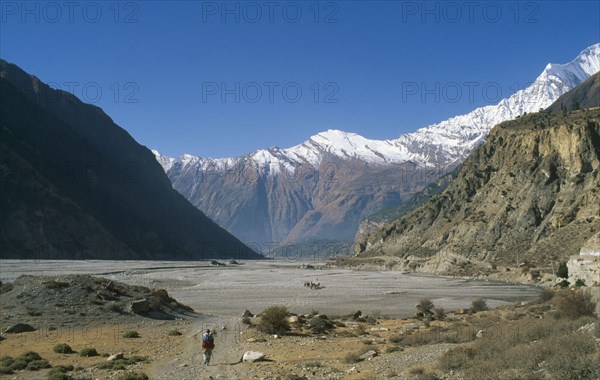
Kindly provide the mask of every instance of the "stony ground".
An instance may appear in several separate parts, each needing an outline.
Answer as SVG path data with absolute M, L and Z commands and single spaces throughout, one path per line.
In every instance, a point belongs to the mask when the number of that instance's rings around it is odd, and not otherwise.
M 129 372 L 144 372 L 151 379 L 374 379 L 432 379 L 434 375 L 446 379 L 460 379 L 459 375 L 440 369 L 439 361 L 450 349 L 477 341 L 477 332 L 496 324 L 526 318 L 538 320 L 551 306 L 507 301 L 517 299 L 532 300 L 533 288 L 474 281 L 466 279 L 441 279 L 404 276 L 399 273 L 362 271 L 356 272 L 337 269 L 307 271 L 298 267 L 257 264 L 258 268 L 238 267 L 212 267 L 202 264 L 188 268 L 161 264 L 157 267 L 139 267 L 128 263 L 115 270 L 100 270 L 82 265 L 81 272 L 95 271 L 105 277 L 86 275 L 24 276 L 7 276 L 6 265 L 2 267 L 3 280 L 8 277 L 0 289 L 0 356 L 17 357 L 27 351 L 36 351 L 54 367 L 71 365 L 75 368 L 67 373 L 74 379 L 117 379 Z M 298 313 L 300 320 L 322 319 L 334 327 L 324 333 L 310 331 L 306 323 L 292 323 L 293 329 L 288 335 L 278 337 L 258 332 L 259 316 L 243 321 L 241 315 L 246 307 L 256 314 L 291 293 L 300 294 L 295 303 L 286 305 L 291 312 Z M 389 307 L 389 303 L 409 299 L 413 317 L 419 292 L 436 295 L 431 301 L 446 308 L 447 317 L 443 320 L 424 320 L 378 313 L 374 305 Z M 491 311 L 472 314 L 458 307 L 447 307 L 449 300 L 460 306 L 477 294 L 493 295 L 489 305 L 499 307 Z M 200 334 L 208 328 L 218 331 L 212 365 L 202 365 Z M 226 307 L 227 313 L 207 313 L 192 295 L 193 291 L 215 306 L 223 300 L 210 298 L 230 294 L 236 302 Z M 344 308 L 334 307 L 325 310 L 309 306 L 315 299 L 326 305 L 338 293 L 358 291 L 360 302 L 354 303 L 347 297 Z M 50 368 L 36 371 L 18 370 L 11 374 L 0 374 L 0 379 L 47 379 Z M 265 361 L 241 364 L 240 360 L 245 351 L 258 351 L 265 354 Z M 317 277 L 327 286 L 319 290 L 306 288 L 296 282 Z M 126 357 L 122 367 L 106 368 L 108 356 L 120 353 Z M 4 331 L 18 323 L 30 324 L 36 331 L 13 334 Z M 68 343 L 75 353 L 57 353 L 52 349 L 59 343 Z M 214 282 L 227 288 L 218 290 L 205 275 L 198 277 L 198 272 L 212 272 Z M 185 300 L 196 300 L 193 312 L 181 303 L 180 294 Z M 82 357 L 81 353 L 92 346 L 98 352 L 98 356 Z M 374 350 L 377 355 L 361 360 L 355 358 Z M 461 301 L 450 296 L 461 289 L 465 292 Z M 147 300 L 145 308 L 133 310 L 133 304 Z M 127 331 L 136 331 L 140 337 L 124 338 Z M 359 308 L 365 313 L 358 319 L 351 315 Z M 435 289 L 426 289 L 425 279 L 430 279 Z M 449 287 L 436 293 L 435 287 L 443 284 Z M 369 294 L 368 310 L 361 307 Z M 352 313 L 332 313 L 331 311 L 352 310 Z M 58 265 L 47 274 L 62 271 Z
M 263 333 L 256 328 L 262 318 L 254 316 L 245 320 L 240 316 L 219 316 L 192 312 L 160 290 L 128 285 L 97 277 L 96 276 L 22 277 L 11 283 L 4 283 L 0 289 L 0 314 L 3 339 L 0 343 L 0 362 L 6 356 L 17 357 L 27 351 L 35 351 L 53 366 L 74 366 L 67 374 L 74 380 L 117 379 L 129 372 L 145 373 L 150 379 L 283 379 L 432 379 L 436 376 L 445 379 L 461 379 L 460 375 L 450 372 L 439 365 L 441 358 L 451 349 L 477 342 L 485 331 L 499 324 L 527 318 L 532 321 L 547 317 L 553 306 L 536 301 L 505 305 L 493 310 L 474 313 L 467 310 L 447 310 L 445 318 L 383 318 L 361 314 L 337 316 L 320 314 L 316 311 L 291 317 L 292 330 L 282 337 Z M 202 365 L 200 336 L 208 327 L 216 332 L 216 348 L 210 366 Z M 50 369 L 16 370 L 11 374 L 0 374 L 0 379 L 47 379 Z M 151 303 L 152 311 L 136 313 L 131 310 L 131 303 L 151 297 L 163 296 Z M 265 360 L 252 363 L 240 362 L 245 351 L 264 352 Z M 28 323 L 37 330 L 31 332 L 7 333 L 3 331 L 17 323 Z M 123 354 L 122 367 L 107 368 L 108 356 Z M 74 353 L 56 353 L 54 347 L 60 343 L 67 343 Z M 94 348 L 99 354 L 91 357 L 81 357 L 86 348 Z M 316 320 L 328 326 L 324 331 L 312 331 Z M 122 304 L 122 311 L 116 312 L 109 307 L 115 302 Z M 125 337 L 128 331 L 136 331 L 138 337 Z M 115 299 L 103 301 L 98 293 Z
M 128 284 L 88 275 L 34 276 L 26 275 L 0 286 L 0 326 L 4 339 L 0 342 L 1 356 L 17 357 L 27 351 L 36 351 L 53 366 L 63 365 L 76 367 L 70 374 L 74 379 L 116 379 L 125 372 L 142 371 L 154 379 L 196 379 L 200 378 L 241 379 L 249 378 L 280 379 L 302 378 L 311 379 L 355 379 L 403 376 L 412 366 L 432 364 L 448 348 L 445 344 L 405 348 L 389 340 L 392 335 L 406 334 L 427 329 L 423 323 L 415 320 L 385 319 L 364 316 L 358 319 L 349 316 L 333 318 L 320 313 L 318 318 L 335 327 L 323 333 L 315 333 L 298 323 L 289 335 L 277 337 L 259 332 L 255 326 L 260 319 L 255 317 L 243 324 L 241 317 L 205 315 L 193 312 L 170 297 L 166 291 Z M 200 334 L 208 328 L 217 331 L 216 344 L 213 361 L 210 366 L 203 366 L 200 345 Z M 98 366 L 107 362 L 107 356 L 123 353 L 126 358 L 141 357 L 145 360 L 126 365 L 124 369 L 103 369 Z M 0 377 L 13 379 L 46 379 L 48 370 L 18 371 Z M 260 351 L 266 355 L 266 361 L 251 363 L 239 363 L 245 351 Z M 7 329 L 19 323 L 31 326 L 36 331 L 17 333 L 5 333 Z M 377 351 L 378 355 L 360 362 L 348 359 L 349 355 L 360 355 L 371 350 Z M 150 310 L 133 311 L 132 304 L 148 299 Z M 59 343 L 67 343 L 74 353 L 56 353 L 53 348 Z M 83 357 L 79 354 L 87 348 L 93 348 L 98 352 L 97 356 Z M 127 331 L 136 331 L 140 337 L 130 339 L 123 336 Z M 314 316 L 301 317 L 307 320 Z

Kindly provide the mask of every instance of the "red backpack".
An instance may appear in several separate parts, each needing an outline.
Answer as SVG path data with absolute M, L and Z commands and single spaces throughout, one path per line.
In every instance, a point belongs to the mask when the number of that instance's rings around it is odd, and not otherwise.
M 205 333 L 202 338 L 202 348 L 205 349 L 214 349 L 215 345 L 214 344 L 214 336 L 211 334 Z

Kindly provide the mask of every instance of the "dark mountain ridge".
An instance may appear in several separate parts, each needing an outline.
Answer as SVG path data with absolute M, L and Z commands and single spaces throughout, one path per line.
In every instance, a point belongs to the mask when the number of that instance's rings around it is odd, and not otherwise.
M 100 108 L 86 104 L 67 92 L 52 89 L 37 78 L 29 75 L 16 66 L 0 60 L 1 121 L 2 215 L 0 222 L 0 258 L 37 258 L 156 259 L 257 258 L 261 257 L 213 222 L 172 188 L 170 182 L 150 151 L 136 142 L 127 132 L 115 124 Z

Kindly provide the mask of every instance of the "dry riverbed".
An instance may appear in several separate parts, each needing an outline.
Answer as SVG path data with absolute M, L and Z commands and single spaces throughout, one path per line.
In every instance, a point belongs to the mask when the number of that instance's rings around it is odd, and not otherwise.
M 300 264 L 310 264 L 318 268 L 319 263 L 279 262 L 255 262 L 218 266 L 205 262 L 121 262 L 1 261 L 0 278 L 5 285 L 22 275 L 59 276 L 51 281 L 41 280 L 42 289 L 21 287 L 1 295 L 0 324 L 2 331 L 16 323 L 30 323 L 37 331 L 3 335 L 6 339 L 0 342 L 1 356 L 17 357 L 27 351 L 36 351 L 53 366 L 74 366 L 68 375 L 75 379 L 116 379 L 129 372 L 143 372 L 153 379 L 323 379 L 414 378 L 416 373 L 435 371 L 437 361 L 451 347 L 474 339 L 479 328 L 486 324 L 486 313 L 500 319 L 512 314 L 515 303 L 535 299 L 540 290 L 530 286 L 404 274 L 386 271 L 357 271 L 341 269 L 307 269 Z M 317 312 L 335 326 L 324 333 L 314 333 L 301 324 L 295 326 L 290 335 L 276 337 L 258 332 L 255 326 L 261 318 L 252 318 L 244 324 L 240 315 L 247 309 L 257 314 L 272 304 L 283 304 L 292 312 L 311 319 Z M 413 319 L 416 304 L 422 298 L 430 298 L 436 306 L 445 308 L 448 314 L 447 320 L 426 322 Z M 151 317 L 134 314 L 126 305 L 143 296 L 149 298 L 158 295 L 163 302 L 159 309 L 169 311 L 166 315 L 155 313 Z M 207 328 L 217 330 L 217 346 L 211 366 L 202 366 L 199 333 Z M 484 298 L 490 307 L 499 306 L 505 309 L 474 315 L 461 312 L 476 298 Z M 12 374 L 0 375 L 1 379 L 47 379 L 49 369 L 16 371 Z M 250 350 L 263 352 L 267 361 L 252 363 L 239 363 L 243 353 Z M 52 300 L 41 306 L 48 294 L 69 294 L 79 301 L 75 306 Z M 106 368 L 107 356 L 121 352 L 128 361 L 120 368 Z M 92 274 L 107 280 L 92 280 L 93 286 L 82 284 L 66 274 Z M 56 353 L 53 348 L 60 343 L 68 343 L 75 353 Z M 80 353 L 91 346 L 98 352 L 99 356 L 81 357 Z M 193 308 L 195 313 L 177 308 L 169 297 Z M 82 299 L 104 293 L 104 297 L 88 305 Z M 375 350 L 376 356 L 358 361 L 356 356 Z M 137 331 L 139 338 L 124 338 L 126 331 Z M 305 287 L 304 282 L 320 283 L 318 290 Z M 364 317 L 357 319 L 351 317 L 358 309 Z M 17 305 L 24 297 L 30 300 L 29 304 Z M 104 289 L 114 293 L 116 298 L 111 300 Z M 167 289 L 167 295 L 154 289 Z

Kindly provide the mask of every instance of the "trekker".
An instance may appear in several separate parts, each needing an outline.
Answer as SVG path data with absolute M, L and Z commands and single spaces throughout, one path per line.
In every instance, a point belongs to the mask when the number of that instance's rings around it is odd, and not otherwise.
M 214 343 L 214 338 L 213 333 L 209 330 L 211 329 L 207 329 L 205 333 L 203 334 L 202 339 L 202 348 L 204 351 L 203 358 L 204 356 L 204 364 L 208 366 L 212 355 L 212 352 L 215 346 Z

